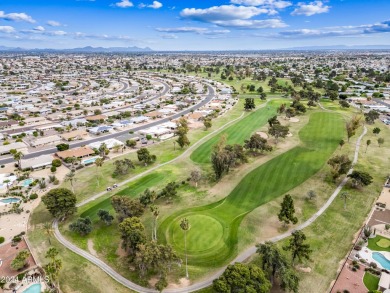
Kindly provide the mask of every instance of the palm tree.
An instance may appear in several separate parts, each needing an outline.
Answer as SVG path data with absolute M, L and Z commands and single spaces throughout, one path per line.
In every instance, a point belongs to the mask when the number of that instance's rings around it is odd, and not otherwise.
M 159 210 L 158 206 L 154 205 L 153 205 L 149 207 L 154 217 L 154 228 L 152 234 L 152 239 L 156 241 L 157 241 L 157 219 L 159 215 Z
M 44 233 L 48 236 L 49 244 L 50 246 L 51 244 L 51 236 L 53 232 L 53 228 L 51 223 L 50 222 L 46 222 L 45 224 L 44 222 L 43 230 L 44 228 Z
M 102 166 L 104 162 L 104 158 L 97 158 L 94 163 L 95 163 L 96 167 L 97 175 L 96 175 L 98 187 L 100 185 L 98 175 L 99 175 L 98 172 L 99 167 L 103 167 Z
M 75 172 L 73 169 L 72 171 L 65 175 L 65 182 L 70 182 L 71 187 L 72 189 L 73 194 L 74 192 L 74 186 L 73 184 L 76 180 L 75 176 Z
M 18 166 L 18 170 L 21 170 L 21 160 L 24 156 L 24 154 L 22 152 L 14 150 L 16 151 L 10 153 L 12 154 L 14 159 L 17 162 Z
M 190 227 L 189 222 L 187 218 L 185 218 L 181 220 L 180 226 L 181 228 L 184 232 L 185 251 L 185 255 L 186 261 L 185 260 L 186 266 L 186 277 L 188 280 L 189 276 L 188 274 L 187 257 L 186 238 L 187 231 L 191 228 Z
M 349 200 L 349 193 L 345 191 L 341 193 L 340 196 L 344 201 L 344 210 L 346 210 L 346 202 L 348 198 Z

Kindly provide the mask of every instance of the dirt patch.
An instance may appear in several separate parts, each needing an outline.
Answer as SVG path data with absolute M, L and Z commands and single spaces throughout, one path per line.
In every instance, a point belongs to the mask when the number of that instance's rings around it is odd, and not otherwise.
M 117 249 L 116 252 L 117 255 L 122 258 L 122 257 L 126 257 L 127 255 L 126 251 L 124 250 L 126 249 L 123 249 L 121 244 L 120 244 Z
M 297 271 L 298 270 L 305 273 L 311 273 L 312 269 L 309 267 L 297 267 Z
M 293 134 L 289 132 L 287 135 L 287 137 L 292 137 L 293 135 Z
M 87 244 L 88 248 L 89 251 L 92 255 L 97 256 L 97 253 L 93 246 L 94 246 L 93 243 L 92 239 L 88 239 L 88 240 Z
M 262 138 L 267 139 L 269 138 L 267 137 L 269 137 L 267 133 L 263 132 L 259 131 L 261 132 L 256 132 L 256 134 L 260 135 Z
M 294 117 L 293 117 L 289 119 L 289 122 L 296 123 L 300 121 L 298 118 Z
M 181 278 L 180 280 L 179 278 L 179 282 L 178 284 L 176 283 L 170 283 L 167 288 L 167 289 L 171 289 L 187 287 L 190 285 L 190 280 L 186 278 Z
M 148 282 L 150 286 L 150 287 L 154 288 L 159 279 L 156 277 L 152 277 Z

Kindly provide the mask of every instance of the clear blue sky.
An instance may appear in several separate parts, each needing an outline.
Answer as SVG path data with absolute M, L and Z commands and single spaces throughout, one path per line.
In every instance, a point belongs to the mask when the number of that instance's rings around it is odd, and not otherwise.
M 263 0 L 213 0 L 209 1 L 201 0 L 160 0 L 156 1 L 150 0 L 2 0 L 0 4 L 0 45 L 30 48 L 70 48 L 88 46 L 118 47 L 130 46 L 149 47 L 156 50 L 199 50 L 274 49 L 301 46 L 340 45 L 390 45 L 390 0 L 331 0 L 327 1 Z

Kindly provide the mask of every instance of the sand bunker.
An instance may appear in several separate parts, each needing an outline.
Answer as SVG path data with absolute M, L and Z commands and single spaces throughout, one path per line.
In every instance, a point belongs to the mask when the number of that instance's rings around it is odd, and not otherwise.
M 256 132 L 256 134 L 260 135 L 262 138 L 267 139 L 268 139 L 268 134 L 264 132 Z
M 301 121 L 297 118 L 293 117 L 289 119 L 290 122 L 295 123 Z

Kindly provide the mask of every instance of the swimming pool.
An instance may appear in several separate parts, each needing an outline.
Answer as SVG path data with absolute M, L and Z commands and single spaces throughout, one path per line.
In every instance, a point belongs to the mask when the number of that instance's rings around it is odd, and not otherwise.
M 28 187 L 33 181 L 33 179 L 29 178 L 30 179 L 25 179 L 22 183 L 22 184 L 24 187 Z
M 90 158 L 83 161 L 82 163 L 85 165 L 94 163 L 98 157 L 92 157 L 94 158 Z
M 20 201 L 20 199 L 18 198 L 3 198 L 5 199 L 0 199 L 0 202 L 5 204 L 16 203 Z
M 373 252 L 372 255 L 373 259 L 379 263 L 384 269 L 390 269 L 390 260 L 389 260 L 381 253 L 377 252 Z
M 29 287 L 25 290 L 24 289 L 23 293 L 40 293 L 41 291 L 41 284 L 39 283 L 35 284 L 34 284 Z

